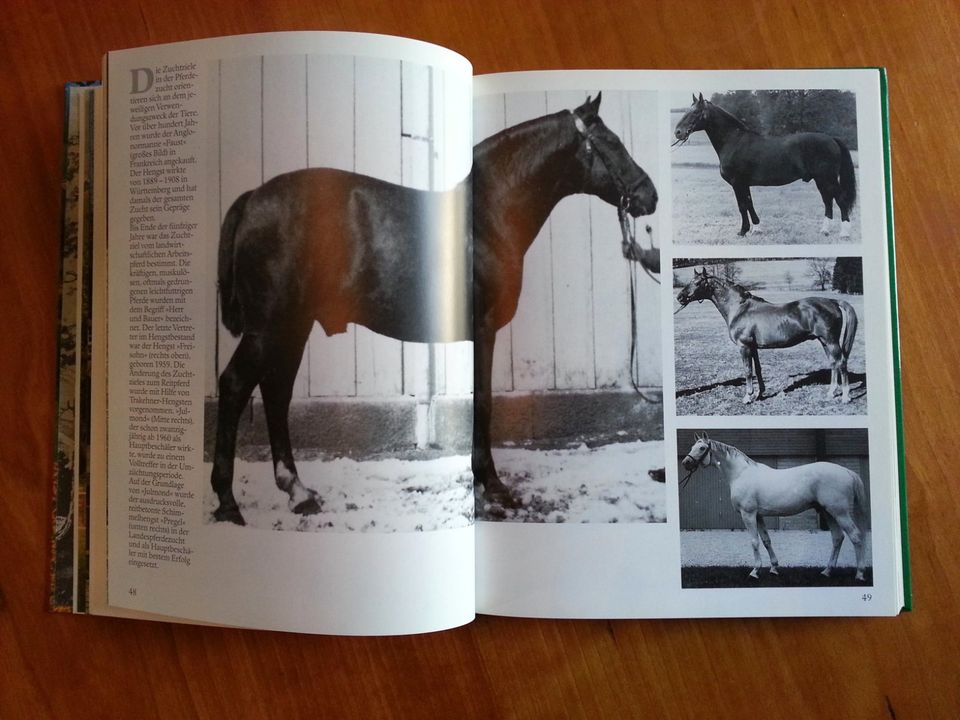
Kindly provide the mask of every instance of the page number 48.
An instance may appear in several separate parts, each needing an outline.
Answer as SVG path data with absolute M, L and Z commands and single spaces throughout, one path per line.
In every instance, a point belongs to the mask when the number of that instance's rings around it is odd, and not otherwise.
M 130 587 L 128 590 L 128 594 L 131 596 L 136 596 L 137 594 L 137 589 L 134 587 Z

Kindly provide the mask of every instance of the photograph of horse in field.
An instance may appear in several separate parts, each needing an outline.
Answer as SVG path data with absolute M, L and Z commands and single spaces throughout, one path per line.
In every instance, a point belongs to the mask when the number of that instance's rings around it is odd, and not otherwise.
M 779 90 L 714 93 L 708 101 L 702 93 L 694 94 L 692 106 L 682 106 L 684 96 L 674 96 L 672 115 L 674 141 L 671 156 L 673 183 L 673 234 L 675 244 L 799 244 L 860 242 L 859 218 L 854 213 L 857 194 L 857 165 L 856 98 L 852 92 L 833 90 Z M 835 222 L 835 207 L 840 213 L 840 223 Z
M 815 429 L 767 430 L 678 431 L 682 583 L 683 587 L 759 587 L 853 585 L 870 584 L 870 506 L 867 482 L 870 467 L 865 429 Z M 767 557 L 765 572 L 761 543 Z
M 406 184 L 339 167 L 311 167 L 279 173 L 230 200 L 221 228 L 217 276 L 222 326 L 239 339 L 219 377 L 210 481 L 215 495 L 210 519 L 244 525 L 250 513 L 262 514 L 261 500 L 271 509 L 256 525 L 303 530 L 421 530 L 447 526 L 430 514 L 444 511 L 456 524 L 472 520 L 472 492 L 463 492 L 470 473 L 449 458 L 461 457 L 464 438 L 455 436 L 446 449 L 429 439 L 441 426 L 434 404 L 410 414 L 411 420 L 434 419 L 419 455 L 408 436 L 395 441 L 381 428 L 377 453 L 366 457 L 360 445 L 370 439 L 370 427 L 358 426 L 355 444 L 347 427 L 332 459 L 323 448 L 300 448 L 300 457 L 316 458 L 326 477 L 334 464 L 342 471 L 332 484 L 305 482 L 295 461 L 290 425 L 291 405 L 309 338 L 317 325 L 328 338 L 354 332 L 353 366 L 375 365 L 396 346 L 403 358 L 431 356 L 423 393 L 430 396 L 439 381 L 432 352 L 473 339 L 475 384 L 472 474 L 489 502 L 513 508 L 519 501 L 499 479 L 490 450 L 491 376 L 495 332 L 512 320 L 520 297 L 525 254 L 556 205 L 565 197 L 577 194 L 595 195 L 616 219 L 618 209 L 629 218 L 654 212 L 658 200 L 654 184 L 600 117 L 601 97 L 578 93 L 578 103 L 514 125 L 478 144 L 473 152 L 473 194 L 465 177 L 435 190 L 437 172 L 424 173 L 425 182 Z M 396 138 L 401 182 L 419 135 L 406 128 L 407 113 L 417 114 L 400 94 L 417 92 L 425 107 L 435 107 L 428 94 L 445 90 L 436 72 L 419 74 L 425 84 L 416 92 L 400 64 L 394 87 L 372 63 L 364 81 L 379 92 L 365 94 L 366 112 L 373 126 L 383 123 L 379 114 L 397 111 Z M 238 429 L 243 411 L 255 389 L 259 388 L 276 489 L 267 500 L 250 480 L 263 474 L 248 470 L 243 486 L 252 502 L 246 505 L 234 492 Z M 332 506 L 344 513 L 359 511 L 349 499 L 352 487 L 378 487 L 397 498 L 384 500 L 384 514 L 400 509 L 417 518 L 406 525 L 359 512 L 355 523 L 325 516 Z M 306 415 L 316 424 L 339 423 L 346 416 L 363 414 L 363 402 Z M 438 508 L 410 507 L 410 498 L 431 502 L 439 477 L 450 489 Z M 358 63 L 342 65 L 349 92 L 363 94 Z M 311 356 L 307 385 L 328 373 L 343 373 L 343 367 L 315 367 Z M 402 396 L 412 368 L 401 361 L 393 367 Z M 446 365 L 447 376 L 471 369 L 462 356 Z M 420 156 L 430 163 L 439 149 L 432 144 Z M 388 148 L 392 142 L 373 134 L 368 141 Z M 376 336 L 361 348 L 361 329 Z M 398 459 L 412 459 L 422 465 L 397 467 Z M 368 490 L 363 499 L 376 504 L 376 490 Z M 394 98 L 377 109 L 378 94 Z M 472 206 L 473 234 L 469 237 L 467 215 Z M 440 135 L 433 117 L 424 127 Z M 355 159 L 362 151 L 354 128 Z M 454 416 L 454 428 L 470 427 Z M 399 474 L 402 483 L 381 482 Z M 342 465 L 347 458 L 361 467 Z M 382 372 L 372 382 L 384 383 Z
M 677 413 L 684 415 L 725 415 L 740 414 L 811 415 L 866 414 L 865 344 L 863 337 L 862 267 L 858 258 L 797 258 L 768 260 L 753 259 L 727 260 L 681 259 L 674 260 L 674 287 L 678 304 L 674 317 L 674 344 Z

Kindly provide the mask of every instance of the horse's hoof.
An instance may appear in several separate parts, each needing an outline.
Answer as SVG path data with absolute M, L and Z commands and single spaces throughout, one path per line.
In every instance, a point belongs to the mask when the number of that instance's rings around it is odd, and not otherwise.
M 749 574 L 750 577 L 756 580 L 760 579 L 759 578 L 759 574 L 758 571 L 755 567 Z
M 302 515 L 310 515 L 319 513 L 322 509 L 322 502 L 316 496 L 313 495 L 300 502 L 292 508 L 292 512 Z
M 823 569 L 820 574 L 824 577 L 829 578 L 831 575 L 831 571 L 829 567 Z
M 858 571 L 855 576 L 855 580 L 861 582 L 865 582 L 865 579 L 864 574 L 862 571 Z
M 779 572 L 777 566 L 772 566 L 770 570 L 770 574 L 773 575 L 779 575 Z
M 219 522 L 227 521 L 243 527 L 246 524 L 238 507 L 234 506 L 230 507 L 219 506 L 214 512 L 213 516 L 215 520 Z
M 746 405 L 751 403 L 753 399 L 751 395 L 745 395 L 742 400 L 742 403 Z
M 517 509 L 522 505 L 514 495 L 502 484 L 495 488 L 484 488 L 484 496 L 487 501 L 500 507 L 506 509 Z

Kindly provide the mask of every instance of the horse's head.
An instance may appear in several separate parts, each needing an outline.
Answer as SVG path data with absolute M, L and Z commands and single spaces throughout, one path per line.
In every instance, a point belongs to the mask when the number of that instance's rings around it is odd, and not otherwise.
M 585 172 L 584 192 L 596 195 L 607 202 L 624 210 L 634 217 L 653 213 L 657 207 L 658 196 L 652 181 L 630 156 L 619 137 L 604 124 L 598 114 L 602 93 L 593 100 L 588 97 L 586 102 L 572 111 L 571 115 L 580 140 L 577 150 L 577 158 Z
M 685 142 L 693 132 L 705 129 L 708 110 L 710 103 L 704 99 L 701 92 L 699 96 L 693 95 L 693 105 L 681 119 L 677 125 L 675 131 L 675 136 L 680 143 Z
M 683 468 L 691 473 L 699 467 L 704 467 L 712 464 L 712 447 L 711 442 L 705 433 L 697 434 L 695 442 L 681 462 Z
M 712 277 L 707 272 L 705 268 L 700 271 L 694 270 L 694 277 L 688 284 L 681 289 L 677 296 L 678 302 L 685 306 L 691 302 L 705 300 L 711 298 L 713 291 Z

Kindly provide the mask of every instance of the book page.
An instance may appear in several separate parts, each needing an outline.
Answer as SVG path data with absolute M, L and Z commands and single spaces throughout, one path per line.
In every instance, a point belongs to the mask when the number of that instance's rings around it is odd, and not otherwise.
M 903 604 L 888 225 L 879 74 L 877 70 L 772 72 L 543 72 L 480 76 L 475 79 L 475 217 L 477 342 L 486 344 L 489 361 L 477 367 L 478 449 L 477 612 L 491 614 L 551 617 L 661 617 L 896 614 Z
M 474 612 L 473 497 L 470 478 L 471 354 L 467 178 L 471 160 L 471 68 L 463 58 L 441 48 L 396 38 L 338 33 L 289 33 L 225 38 L 111 53 L 108 57 L 109 193 L 108 503 L 107 604 L 111 607 L 231 625 L 341 634 L 394 634 L 435 630 L 469 622 Z

